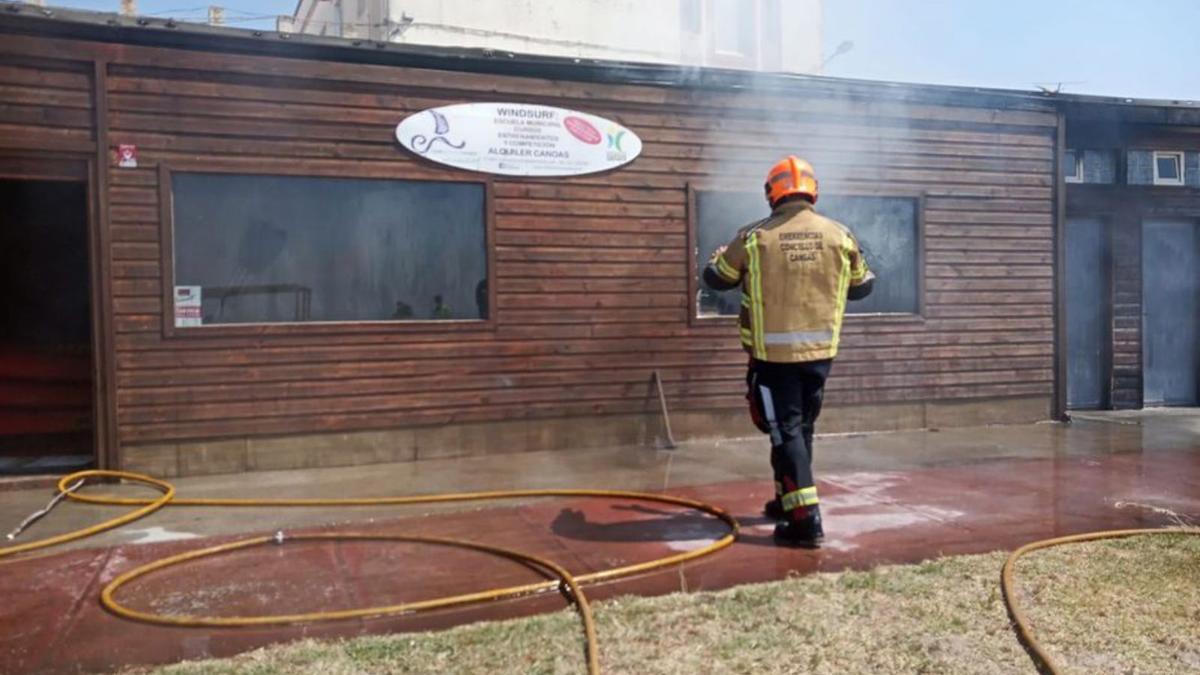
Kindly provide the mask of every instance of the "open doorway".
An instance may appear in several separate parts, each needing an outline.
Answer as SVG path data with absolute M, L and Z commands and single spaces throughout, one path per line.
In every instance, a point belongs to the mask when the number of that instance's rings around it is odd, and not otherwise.
M 0 179 L 0 306 L 0 475 L 57 474 L 93 465 L 95 460 L 92 350 L 88 232 L 88 194 L 86 182 L 77 181 Z

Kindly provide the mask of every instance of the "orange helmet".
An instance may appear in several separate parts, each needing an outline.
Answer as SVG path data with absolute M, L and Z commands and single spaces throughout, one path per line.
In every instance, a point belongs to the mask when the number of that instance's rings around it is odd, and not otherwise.
M 785 197 L 798 194 L 808 196 L 813 203 L 817 202 L 818 192 L 818 184 L 813 168 L 808 162 L 793 155 L 789 155 L 775 164 L 770 170 L 764 187 L 768 202 L 773 207 Z

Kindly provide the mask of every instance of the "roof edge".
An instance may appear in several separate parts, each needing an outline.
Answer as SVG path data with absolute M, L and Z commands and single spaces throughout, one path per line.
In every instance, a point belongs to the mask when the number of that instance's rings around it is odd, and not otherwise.
M 181 22 L 159 17 L 129 17 L 117 14 L 6 2 L 0 7 L 0 32 L 91 41 L 216 52 L 485 73 L 589 82 L 665 87 L 807 93 L 814 92 L 915 103 L 982 106 L 1050 112 L 1063 96 L 1027 91 L 946 85 L 918 84 L 783 73 L 770 73 L 701 67 L 520 54 L 499 50 L 422 46 Z

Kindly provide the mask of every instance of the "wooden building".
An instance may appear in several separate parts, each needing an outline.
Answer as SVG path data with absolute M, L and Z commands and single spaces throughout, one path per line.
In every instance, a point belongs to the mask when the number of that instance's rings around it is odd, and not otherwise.
M 96 464 L 165 476 L 404 460 L 453 455 L 651 442 L 663 430 L 654 371 L 658 371 L 676 437 L 750 435 L 744 400 L 744 362 L 732 318 L 712 315 L 696 280 L 698 251 L 761 206 L 762 173 L 780 156 L 795 152 L 812 160 L 822 178 L 822 205 L 869 231 L 888 290 L 871 310 L 849 317 L 819 430 L 827 433 L 1045 420 L 1065 409 L 1055 292 L 1062 189 L 1056 163 L 1064 132 L 1056 99 L 1027 93 L 574 61 L 282 35 L 8 5 L 0 19 L 0 186 L 29 196 L 37 186 L 70 185 L 73 196 L 30 196 L 21 221 L 7 209 L 3 226 L 35 231 L 65 205 L 75 210 L 75 241 L 86 253 L 88 282 L 54 286 L 35 274 L 32 293 L 77 293 L 75 308 L 89 306 L 86 338 L 47 352 L 36 331 L 8 331 L 0 341 L 0 435 L 88 431 Z M 406 116 L 434 106 L 476 101 L 541 103 L 600 115 L 633 129 L 645 144 L 641 157 L 612 172 L 566 178 L 514 178 L 461 171 L 418 160 L 397 144 L 393 129 Z M 405 211 L 404 240 L 423 242 L 421 223 L 466 218 L 475 239 L 408 246 L 411 265 L 433 261 L 452 289 L 434 299 L 385 296 L 362 270 L 385 276 L 388 261 L 362 245 L 350 252 L 308 241 L 304 253 L 280 252 L 294 221 L 336 222 L 305 204 L 373 205 L 394 187 Z M 344 271 L 372 300 L 333 307 L 310 285 L 268 279 L 258 271 L 282 256 L 339 284 Z M 175 294 L 209 274 L 198 327 L 176 325 L 185 308 Z M 267 322 L 235 309 L 248 288 L 271 296 Z M 33 351 L 44 365 L 26 373 Z M 239 236 L 228 224 L 249 217 Z M 31 319 L 6 316 L 10 328 Z M 41 415 L 44 425 L 17 424 Z
M 1155 406 L 1200 406 L 1200 135 L 1200 109 L 1194 103 L 1076 97 L 1062 104 L 1067 130 L 1063 166 L 1066 183 L 1066 322 L 1069 327 L 1067 381 L 1069 407 L 1132 409 Z

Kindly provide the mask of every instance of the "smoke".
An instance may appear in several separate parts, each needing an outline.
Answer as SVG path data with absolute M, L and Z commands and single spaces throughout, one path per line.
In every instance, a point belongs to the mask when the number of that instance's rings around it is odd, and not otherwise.
M 911 113 L 905 104 L 850 93 L 840 86 L 807 77 L 749 75 L 745 78 L 745 85 L 730 93 L 716 92 L 709 99 L 722 106 L 711 111 L 714 126 L 702 142 L 715 153 L 705 159 L 703 170 L 718 184 L 759 191 L 770 165 L 792 153 L 809 161 L 816 171 L 823 194 L 861 194 L 877 190 L 889 161 L 897 153 L 912 152 Z
M 706 261 L 716 245 L 729 241 L 736 229 L 770 213 L 762 192 L 768 168 L 786 155 L 796 155 L 812 163 L 821 188 L 817 211 L 844 223 L 855 233 L 880 281 L 872 298 L 851 304 L 850 311 L 857 313 L 887 312 L 914 313 L 918 311 L 916 256 L 917 195 L 928 186 L 915 180 L 925 161 L 913 122 L 916 111 L 893 95 L 887 85 L 872 86 L 804 75 L 689 71 L 689 84 L 697 101 L 695 112 L 704 114 L 709 125 L 698 141 L 704 152 L 697 169 L 696 190 L 725 196 L 697 199 L 700 229 L 721 228 L 722 236 L 697 236 L 696 260 Z M 702 290 L 702 304 L 711 307 L 721 303 Z M 704 210 L 720 211 L 720 223 Z

